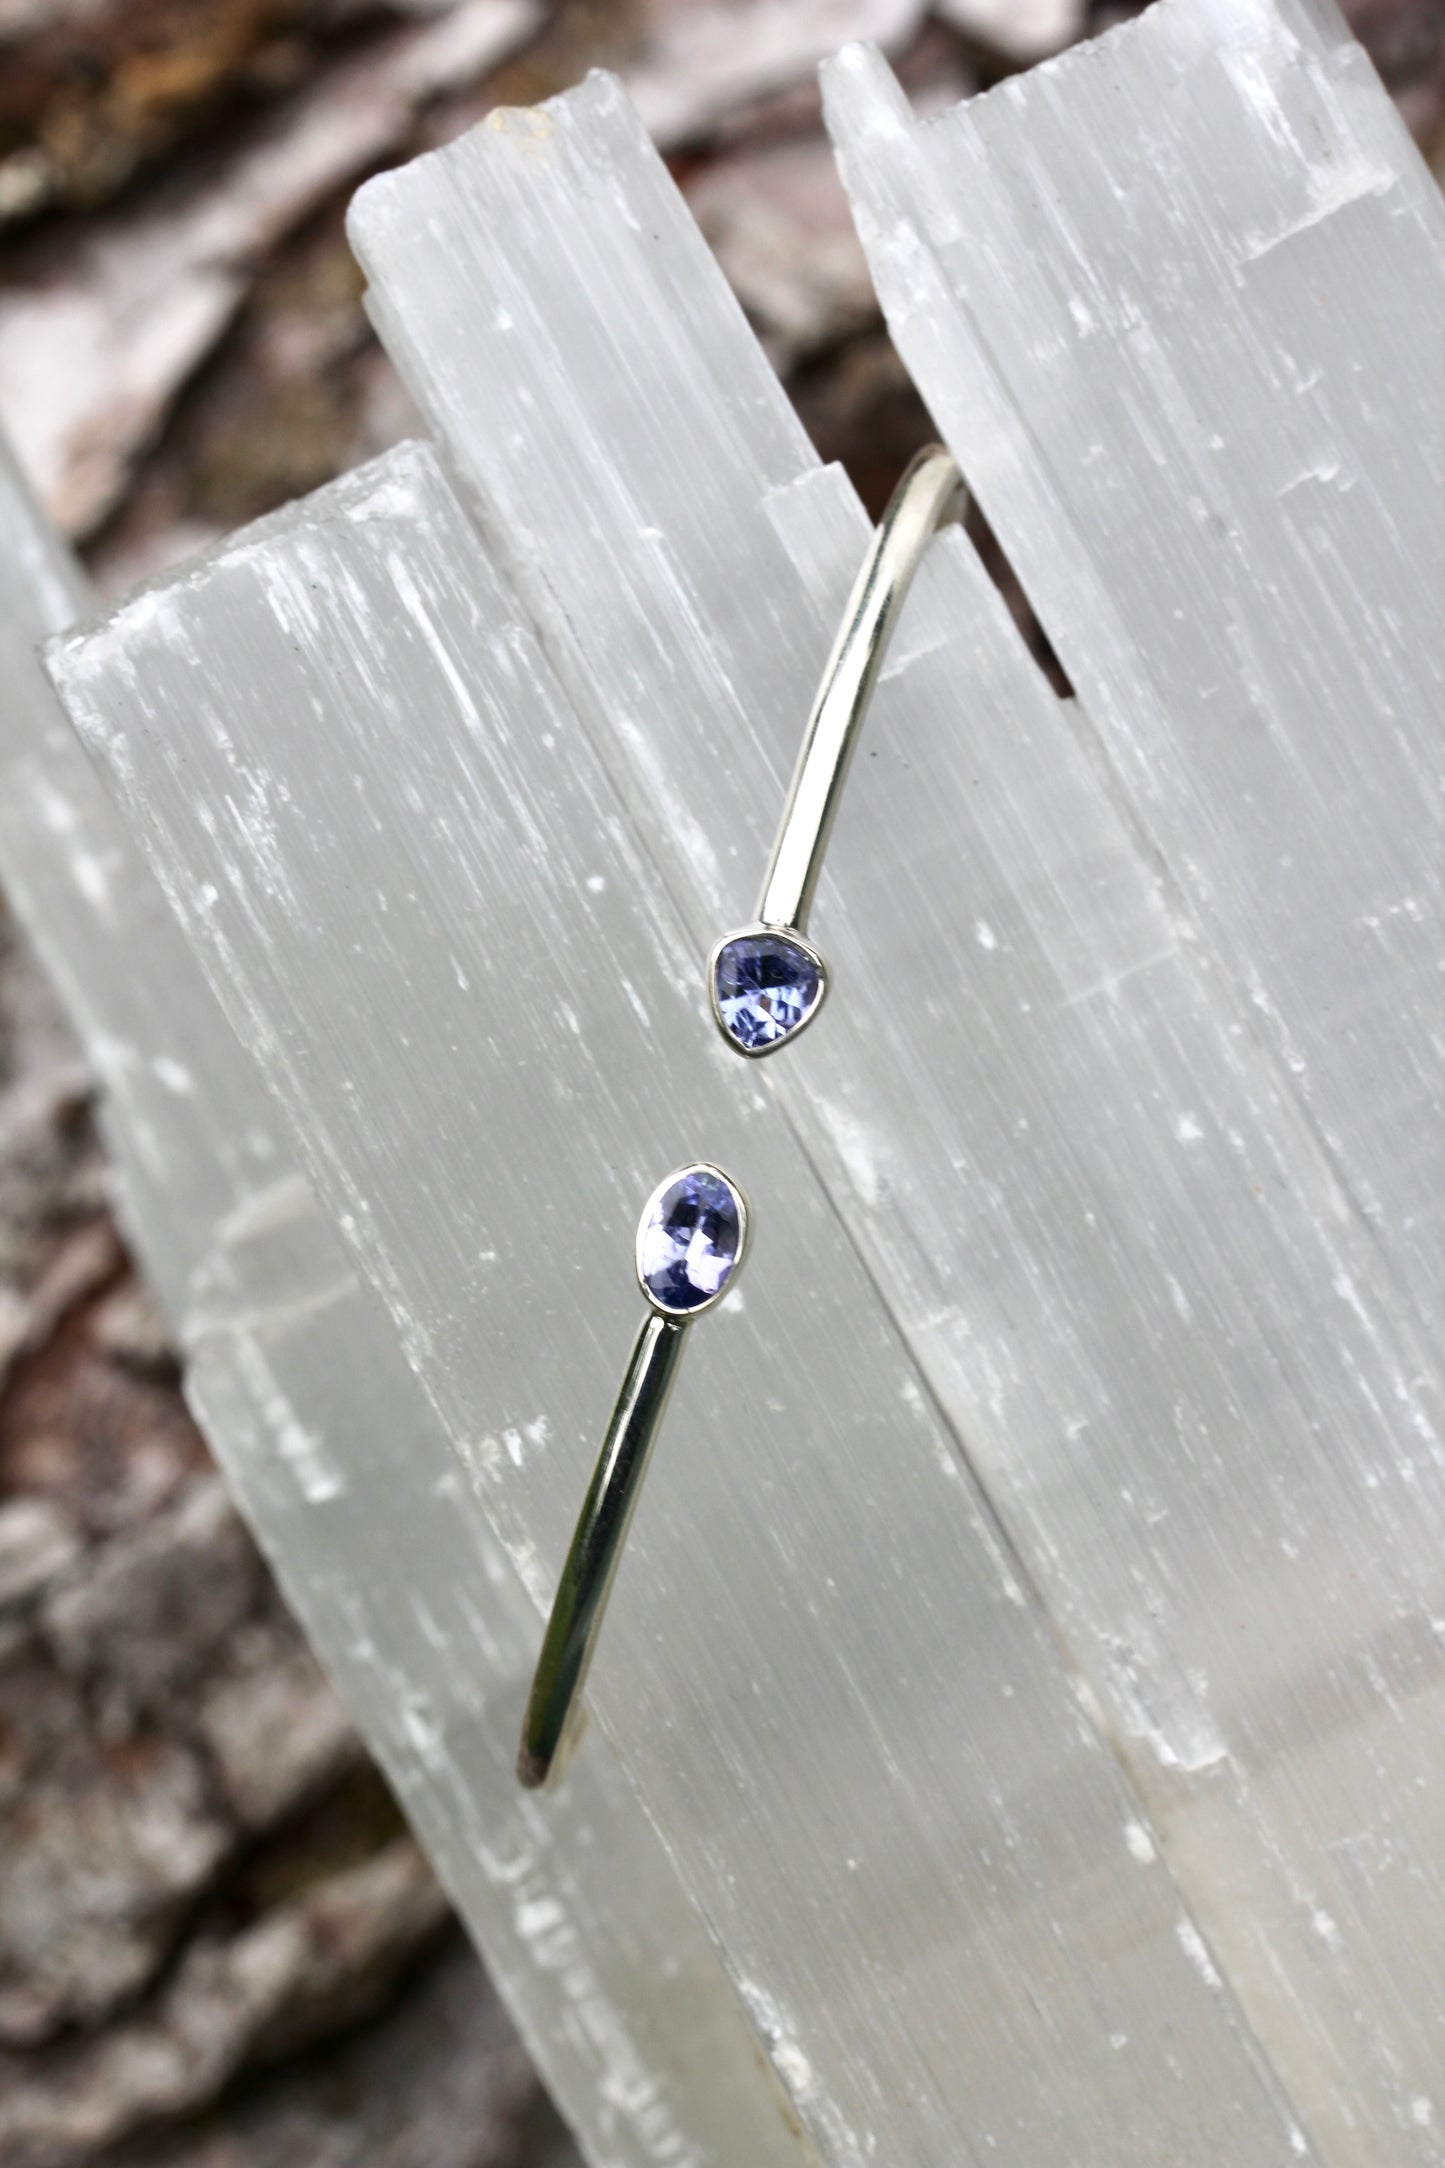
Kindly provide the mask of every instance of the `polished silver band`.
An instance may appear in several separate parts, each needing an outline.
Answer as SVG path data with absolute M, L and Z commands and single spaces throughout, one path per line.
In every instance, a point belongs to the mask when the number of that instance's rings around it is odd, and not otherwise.
M 916 455 L 893 493 L 858 576 L 814 700 L 754 922 L 722 938 L 709 958 L 708 977 L 714 1017 L 724 1037 L 739 1051 L 754 1057 L 771 1051 L 813 1019 L 827 990 L 827 970 L 819 953 L 802 937 L 853 752 L 894 628 L 928 543 L 941 526 L 961 517 L 967 500 L 958 468 L 948 452 L 935 444 Z M 749 973 L 757 1001 L 747 1003 Z M 790 960 L 796 973 L 785 978 Z
M 562 1771 L 577 1738 L 580 1697 L 654 1440 L 672 1387 L 687 1328 L 684 1322 L 652 1313 L 643 1321 L 564 1565 L 528 1700 L 517 1764 L 520 1783 L 537 1788 Z
M 649 1304 L 580 1514 L 555 1597 L 525 1712 L 517 1766 L 519 1781 L 535 1789 L 560 1775 L 580 1735 L 581 1694 L 657 1432 L 671 1392 L 689 1325 L 721 1300 L 743 1263 L 749 1228 L 748 1202 L 738 1184 L 711 1163 L 695 1162 L 670 1174 L 651 1195 L 639 1222 L 635 1251 L 636 1277 Z

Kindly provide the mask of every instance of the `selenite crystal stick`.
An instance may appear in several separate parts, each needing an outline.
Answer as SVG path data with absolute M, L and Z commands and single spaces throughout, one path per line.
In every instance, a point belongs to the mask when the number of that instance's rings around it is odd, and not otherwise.
M 713 1032 L 689 944 L 558 679 L 425 451 L 395 453 L 151 590 L 55 657 L 72 711 L 114 774 L 234 1023 L 259 1051 L 313 1176 L 379 1287 L 503 1542 L 544 1612 L 636 1316 L 627 1263 L 639 1194 L 700 1142 L 745 1182 L 757 1208 L 746 1287 L 698 1337 L 628 1547 L 590 1687 L 591 1706 L 717 1938 L 802 2124 L 827 2160 L 1099 2158 L 1122 2164 L 1291 2161 L 1295 2124 L 1077 1699 L 1075 1687 L 836 1211 L 787 1124 Z M 778 545 L 740 560 L 735 579 L 780 580 Z M 588 245 L 557 206 L 556 234 Z M 608 171 L 610 123 L 591 152 Z
M 817 912 L 817 935 L 854 994 L 768 1082 L 791 1107 L 1089 1685 L 1221 1969 L 1243 1997 L 1307 2124 L 1358 2155 L 1413 2160 L 1432 2115 L 1445 1932 L 1419 1936 L 1417 1905 L 1441 1892 L 1441 1512 L 1422 1474 L 1438 1464 L 1439 1370 L 1319 1138 L 1223 987 L 1218 957 L 1169 892 L 1080 724 L 1039 679 L 969 554 L 944 539 L 870 730 L 873 753 L 843 810 Z M 437 159 L 371 185 L 352 213 L 377 321 L 547 632 L 551 652 L 688 921 L 698 955 L 747 902 L 752 866 L 863 543 L 862 523 L 832 479 L 809 474 L 787 410 L 701 248 L 684 255 L 682 219 L 620 106 L 598 85 L 537 115 L 502 116 Z M 1102 85 L 1131 67 L 1132 30 L 1037 79 Z M 1259 55 L 1296 50 L 1260 13 L 1216 71 L 1248 87 Z M 921 370 L 937 302 L 915 248 L 899 247 L 897 276 L 919 281 L 909 328 Z M 1127 451 L 1156 491 L 1167 486 L 1147 440 L 1113 449 L 1119 530 L 1129 528 Z M 651 335 L 664 292 L 690 330 L 685 372 Z M 1277 218 L 1273 179 L 1255 162 L 1255 219 Z M 569 356 L 602 344 L 616 373 L 577 375 Z M 1132 211 L 1111 194 L 1098 210 L 1098 248 Z M 1068 138 L 1083 162 L 1102 124 L 1091 110 Z M 624 437 L 631 487 L 620 502 L 608 453 Z M 1235 134 L 1268 129 L 1240 89 Z M 1178 129 L 1187 129 L 1195 74 L 1180 66 Z M 1290 854 L 1291 809 L 1281 804 L 1272 861 Z M 570 277 L 555 273 L 552 234 L 566 226 Z M 1089 448 L 1083 433 L 1054 460 L 1072 474 Z M 651 253 L 628 249 L 629 218 L 658 238 Z M 584 253 L 612 267 L 592 283 L 574 272 Z M 1207 226 L 1194 235 L 1202 277 L 1214 260 Z M 802 588 L 819 596 L 809 651 Z M 1383 1725 L 1394 1781 L 1376 1780 Z M 957 227 L 972 193 L 938 205 Z M 1263 429 L 1283 392 L 1259 388 Z M 764 575 L 738 600 L 743 558 Z M 1137 65 L 1158 89 L 1147 39 Z M 736 558 L 718 546 L 745 521 Z
M 513 1569 L 492 1537 L 377 1300 L 288 1158 L 257 1063 L 231 1032 L 166 902 L 41 673 L 34 646 L 87 606 L 84 579 L 27 494 L 0 443 L 0 877 L 67 1001 L 101 1087 L 100 1117 L 117 1172 L 123 1225 L 188 1351 L 186 1392 L 286 1594 L 465 1918 L 589 2160 L 630 2165 L 744 2160 L 796 2168 L 813 2155 L 790 2130 L 740 2004 L 652 1832 L 641 1820 L 602 1743 L 546 1817 L 519 1803 L 512 1771 L 512 1712 L 535 1654 L 535 1616 Z
M 924 1878 L 900 1902 L 878 1830 L 932 1859 L 933 1786 L 951 1804 L 955 1872 L 978 1864 L 956 1816 L 993 1798 L 897 1754 L 927 1658 L 974 1556 L 931 1525 L 907 1583 L 882 1581 L 848 1511 L 870 1481 L 848 1401 L 830 1459 L 804 1429 L 756 1479 L 803 1543 L 730 1588 L 708 1572 L 750 1554 L 729 1464 L 659 1468 L 635 1546 L 652 1571 L 620 1586 L 653 1671 L 637 1731 L 656 1744 L 670 1654 L 709 1712 L 685 1711 L 673 1793 L 648 1795 L 705 1901 L 800 2111 L 833 2158 L 864 2158 L 869 2139 L 944 2157 L 1180 2159 L 1411 2161 L 1429 2157 L 1436 1937 L 1389 1940 L 1439 1887 L 1439 1524 L 1421 1473 L 1434 1451 L 1436 1380 L 1409 1306 L 1318 1130 L 1227 986 L 1240 984 L 1170 891 L 1076 710 L 1053 701 L 965 547 L 941 543 L 894 661 L 818 898 L 819 928 L 851 989 L 769 1086 L 800 1129 L 951 1428 L 1011 1535 L 1033 1588 L 1142 1804 L 1125 1849 L 1152 1883 L 1160 1844 L 1189 1902 L 1109 2053 L 1042 1991 L 1029 1935 L 998 1933 L 996 1974 Z M 600 771 L 609 773 L 648 857 L 629 877 L 676 900 L 689 931 L 676 978 L 694 991 L 708 940 L 744 906 L 810 691 L 863 543 L 863 521 L 838 477 L 821 475 L 678 203 L 615 94 L 603 83 L 534 115 L 508 117 L 368 193 L 356 222 L 380 321 L 457 466 L 493 552 L 527 600 L 599 760 L 587 808 L 559 813 L 553 747 L 495 714 L 483 737 L 535 851 L 574 865 L 591 839 L 596 920 L 548 887 L 545 924 L 571 929 L 549 960 L 513 925 L 484 982 L 495 1030 L 544 1027 L 516 1005 L 576 955 L 563 998 L 592 1046 L 645 1027 L 603 1083 L 563 1040 L 535 1072 L 615 1159 L 631 1148 L 658 1036 L 674 1062 L 686 1012 L 658 1009 L 609 898 L 619 849 Z M 160 847 L 187 866 L 194 928 L 247 1021 L 274 1014 L 308 1059 L 277 1074 L 329 1195 L 368 1207 L 351 1229 L 434 1388 L 500 1389 L 412 1246 L 429 1197 L 480 1217 L 458 1107 L 512 1135 L 524 1093 L 442 982 L 390 1057 L 394 1092 L 434 1091 L 438 1140 L 367 1131 L 354 1074 L 302 1012 L 341 955 L 376 1015 L 392 989 L 395 864 L 346 829 L 388 907 L 360 961 L 339 924 L 322 958 L 275 871 L 273 806 L 254 792 L 270 761 L 295 789 L 278 721 L 249 719 L 258 750 L 227 818 L 247 911 L 210 924 L 201 815 L 171 778 Z M 401 893 L 412 911 L 441 834 L 454 896 L 425 891 L 437 942 L 516 868 L 450 834 L 451 799 L 407 773 L 432 818 L 400 808 Z M 542 1546 L 554 1446 L 509 1429 L 539 1497 L 513 1480 L 509 1430 L 489 1429 L 477 1450 L 491 1512 L 524 1566 Z M 771 1582 L 832 1620 L 835 1592 L 805 1578 L 822 1534 L 837 1546 L 874 1633 L 842 1692 Z M 1270 66 L 1306 48 L 1258 8 L 1218 19 L 1244 136 L 1270 127 Z M 780 1776 L 720 1667 L 740 1649 L 751 1694 L 785 1693 L 834 1781 L 813 1793 Z M 747 1360 L 719 1364 L 719 1395 L 763 1391 L 796 1309 L 800 1242 Z M 1044 1869 L 1069 1949 L 1079 1872 L 1106 1873 L 1071 1759 L 1069 1852 Z M 350 745 L 369 699 L 411 719 L 409 676 L 389 652 L 324 725 Z M 1046 77 L 1141 66 L 1163 106 L 1144 25 Z M 487 1199 L 520 1255 L 555 1172 Z M 1292 2133 L 1236 2021 L 1236 1993 L 1302 2124 Z M 912 323 L 920 374 L 947 288 L 926 270 Z M 1247 169 L 1266 231 L 1291 143 L 1281 126 L 1275 167 Z M 1039 2043 L 1011 1995 L 1048 2017 L 1050 2099 L 1029 2082 Z M 891 1798 L 860 1739 L 863 1721 L 890 1726 Z M 592 1264 L 610 1223 L 596 1203 L 572 1232 Z M 85 697 L 105 730 L 108 661 L 99 643 Z M 599 1674 L 598 1705 L 614 1738 L 635 1719 Z M 306 850 L 284 860 L 295 896 L 316 907 Z M 1152 451 L 1116 447 L 1123 500 Z M 1036 1687 L 1010 1744 L 1047 1733 Z M 714 1558 L 687 1549 L 694 1519 L 721 1536 Z M 117 630 L 163 673 L 139 620 Z M 840 1813 L 871 1840 L 840 1858 Z M 176 688 L 167 728 L 196 728 Z M 837 1266 L 807 1296 L 827 1314 Z M 886 2013 L 855 1982 L 888 1980 Z M 1150 21 L 1199 22 L 1175 0 Z
M 1201 1079 L 1175 1105 L 1179 1161 L 1192 1163 L 1216 1133 L 1300 1229 L 1315 1221 L 1314 1319 L 1282 1321 L 1278 1265 L 1242 1240 L 1233 1267 L 1275 1378 L 1262 1398 L 1186 1280 L 1187 1334 L 1234 1373 L 1233 1405 L 1203 1432 L 1180 1373 L 1176 1419 L 1109 1473 L 1071 1439 L 979 1433 L 993 1497 L 1056 1603 L 1192 1892 L 1213 1945 L 1326 2158 L 1358 2168 L 1445 2159 L 1445 1461 L 1439 1420 L 1445 1280 L 1445 1144 L 1440 965 L 1445 946 L 1445 798 L 1440 760 L 1445 651 L 1445 203 L 1373 70 L 1332 6 L 1166 0 L 1125 33 L 945 115 L 917 122 L 883 62 L 858 49 L 827 70 L 828 115 L 891 330 L 1081 695 L 1076 727 L 1158 882 L 1164 914 L 1211 968 L 1215 1002 L 1237 1048 L 1258 1048 L 1253 1099 L 1310 1137 L 1318 1170 L 1250 1151 L 1242 1124 L 1209 1108 Z

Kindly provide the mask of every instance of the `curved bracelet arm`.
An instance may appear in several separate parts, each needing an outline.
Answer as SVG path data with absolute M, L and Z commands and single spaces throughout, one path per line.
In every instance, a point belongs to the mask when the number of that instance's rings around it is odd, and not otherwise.
M 896 622 L 929 541 L 940 526 L 961 516 L 967 498 L 957 466 L 945 449 L 934 445 L 916 456 L 892 496 L 856 581 L 811 710 L 754 922 L 725 935 L 713 948 L 706 969 L 713 1018 L 731 1047 L 749 1057 L 764 1056 L 795 1036 L 817 1016 L 829 986 L 828 966 L 803 933 L 852 754 Z
M 960 472 L 948 452 L 935 444 L 916 455 L 892 495 L 854 587 L 811 712 L 756 916 L 763 926 L 803 931 L 858 733 L 899 615 L 929 540 L 940 527 L 961 515 L 966 499 Z
M 525 1788 L 538 1788 L 560 1774 L 580 1733 L 581 1696 L 658 1429 L 670 1397 L 687 1327 L 723 1299 L 745 1256 L 750 1216 L 745 1194 L 732 1178 L 710 1162 L 694 1160 L 663 1179 L 645 1205 L 636 1236 L 635 1267 L 649 1311 L 637 1336 L 565 1561 L 531 1686 L 518 1755 L 517 1776 Z
M 688 1321 L 650 1313 L 643 1322 L 576 1527 L 551 1612 L 526 1708 L 517 1768 L 519 1782 L 535 1789 L 562 1771 L 576 1736 L 580 1699 L 631 1520 L 680 1357 Z

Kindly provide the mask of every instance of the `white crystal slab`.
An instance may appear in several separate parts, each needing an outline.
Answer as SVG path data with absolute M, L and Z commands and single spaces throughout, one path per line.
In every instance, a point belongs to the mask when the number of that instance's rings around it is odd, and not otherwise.
M 1230 975 L 1240 1014 L 1273 1052 L 1410 1304 L 1436 1342 L 1445 1291 L 1445 1121 L 1441 1121 L 1440 960 L 1445 931 L 1445 805 L 1440 768 L 1445 566 L 1445 200 L 1363 52 L 1325 1 L 1169 0 L 1138 26 L 949 113 L 917 124 L 884 62 L 857 49 L 828 71 L 830 117 L 891 328 L 1013 559 L 1102 740 L 1115 788 Z
M 56 658 L 72 711 L 111 769 L 225 1005 L 291 1115 L 306 1163 L 380 1288 L 511 1558 L 543 1607 L 639 1314 L 628 1261 L 636 1210 L 662 1171 L 703 1149 L 745 1182 L 759 1209 L 745 1286 L 696 1332 L 592 1675 L 594 1706 L 732 1970 L 799 2118 L 827 2160 L 1284 2162 L 1297 2157 L 1292 2123 L 1077 1697 L 1056 1650 L 834 1208 L 769 1095 L 705 1026 L 696 958 L 566 695 L 427 453 L 394 454 L 144 593 Z M 681 801 L 709 820 L 703 763 Z M 594 235 L 556 224 L 590 262 Z M 780 545 L 756 569 L 767 580 L 788 562 Z
M 291 1170 L 259 1067 L 234 1037 L 160 891 L 40 672 L 34 645 L 85 607 L 85 582 L 29 498 L 0 442 L 0 877 L 67 1001 L 102 1089 L 100 1107 L 126 1231 L 190 1351 L 186 1387 L 231 1486 L 304 1626 L 437 1865 L 590 2160 L 599 2164 L 748 2160 L 772 2168 L 808 2161 L 738 2000 L 696 1915 L 601 1743 L 546 1816 L 517 1792 L 510 1726 L 536 1650 L 534 1611 L 471 1495 L 376 1296 L 358 1280 L 335 1228 Z
M 891 329 L 1084 700 L 1079 729 L 1184 941 L 1211 965 L 1222 1018 L 1272 1127 L 1307 1131 L 1319 1159 L 1257 1158 L 1253 1177 L 1298 1253 L 1283 1269 L 1236 1215 L 1232 1301 L 1248 1308 L 1273 1384 L 1249 1384 L 1196 1285 L 1181 1280 L 1196 1346 L 1220 1352 L 1238 1413 L 1201 1434 L 1180 1373 L 1179 1417 L 1117 1461 L 1083 1464 L 1068 1439 L 982 1438 L 992 1494 L 1074 1635 L 1214 1945 L 1325 2157 L 1358 2168 L 1445 2158 L 1445 1665 L 1445 1468 L 1438 1423 L 1445 1223 L 1440 962 L 1445 931 L 1439 746 L 1445 658 L 1445 207 L 1383 90 L 1331 7 L 1166 0 L 1131 29 L 941 117 L 917 122 L 881 60 L 850 51 L 827 71 L 828 114 Z M 1218 1136 L 1245 1161 L 1250 1131 L 1180 1079 L 1181 1164 Z M 1316 1313 L 1289 1324 L 1279 1306 L 1289 1285 Z
M 1438 1450 L 1438 1373 L 1320 1139 L 1231 1003 L 1211 954 L 1146 851 L 1075 710 L 1047 692 L 968 550 L 950 540 L 926 572 L 841 816 L 814 928 L 837 979 L 826 1018 L 767 1074 L 862 1238 L 871 1266 L 1083 1673 L 1201 1925 L 1318 2136 L 1347 2159 L 1414 2160 L 1438 2072 L 1443 1933 L 1420 1939 L 1417 1906 L 1439 1904 L 1444 1820 L 1440 1641 L 1445 1508 L 1427 1476 Z M 616 93 L 599 81 L 536 114 L 510 115 L 362 192 L 351 218 L 378 325 L 519 586 L 690 931 L 697 976 L 710 941 L 749 914 L 808 701 L 863 543 L 858 508 L 816 465 L 731 299 Z M 926 281 L 910 325 L 921 371 L 935 302 Z
M 82 573 L 27 492 L 7 446 L 0 441 L 0 867 L 7 895 L 65 1000 L 100 1088 L 98 1113 L 122 1220 L 144 1251 L 145 1267 L 172 1323 L 180 1325 L 190 1272 L 207 1250 L 217 1221 L 245 1195 L 273 1179 L 279 1150 L 271 1108 L 228 1057 L 232 1038 L 159 890 L 84 754 L 38 662 L 38 643 L 82 614 L 91 599 Z M 213 1065 L 202 1097 L 186 1050 L 195 1047 Z

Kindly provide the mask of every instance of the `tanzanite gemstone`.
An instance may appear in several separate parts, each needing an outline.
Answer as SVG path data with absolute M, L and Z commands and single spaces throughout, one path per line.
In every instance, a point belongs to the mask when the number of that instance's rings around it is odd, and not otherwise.
M 724 1031 L 742 1050 L 754 1054 L 767 1051 L 802 1027 L 815 1011 L 823 990 L 823 975 L 818 959 L 808 947 L 783 931 L 763 929 L 732 936 L 719 947 L 714 967 L 714 1003 Z
M 668 1312 L 686 1314 L 709 1304 L 723 1292 L 741 1257 L 746 1213 L 740 1194 L 724 1175 L 704 1166 L 691 1166 L 670 1177 L 648 1202 L 639 1227 L 636 1250 L 638 1275 L 651 1300 Z

